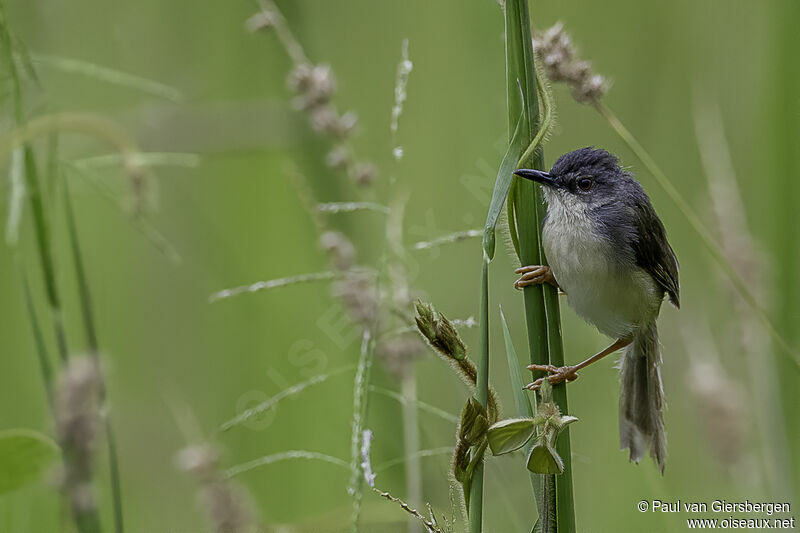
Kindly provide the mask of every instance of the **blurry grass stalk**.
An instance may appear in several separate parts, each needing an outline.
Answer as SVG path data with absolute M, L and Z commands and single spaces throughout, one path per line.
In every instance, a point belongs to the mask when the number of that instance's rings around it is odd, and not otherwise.
M 100 365 L 99 345 L 90 294 L 88 281 L 83 263 L 76 224 L 68 187 L 64 180 L 64 191 L 65 213 L 78 288 L 81 310 L 89 354 L 94 360 L 96 365 Z M 115 438 L 112 426 L 110 408 L 107 398 L 107 393 L 104 382 L 100 381 L 98 392 L 108 452 L 110 484 L 115 533 L 123 533 L 124 529 L 123 509 L 120 474 Z
M 770 280 L 765 268 L 763 252 L 758 248 L 748 225 L 746 212 L 737 181 L 735 169 L 725 134 L 722 113 L 715 99 L 694 95 L 694 116 L 696 137 L 719 234 L 722 251 L 727 261 L 736 268 L 738 275 L 749 278 L 751 291 L 762 301 L 771 299 Z M 740 358 L 741 367 L 748 369 L 746 382 L 750 390 L 750 398 L 757 416 L 753 417 L 760 450 L 760 469 L 771 494 L 790 494 L 792 489 L 791 470 L 780 466 L 790 464 L 789 443 L 781 400 L 781 384 L 776 372 L 774 356 L 767 332 L 757 326 L 753 311 L 735 291 L 731 291 L 736 327 L 741 333 L 741 350 L 733 350 Z
M 61 305 L 57 287 L 50 243 L 49 230 L 46 220 L 35 156 L 29 143 L 30 139 L 25 139 L 18 143 L 3 143 L 0 147 L 0 151 L 5 150 L 10 151 L 16 160 L 11 172 L 20 172 L 24 175 L 25 195 L 18 195 L 14 200 L 21 202 L 26 195 L 29 200 L 34 227 L 37 251 L 40 260 L 43 279 L 61 361 L 66 361 L 68 352 L 62 317 Z M 0 34 L 10 86 L 10 99 L 15 127 L 22 130 L 25 119 L 22 100 L 21 75 L 17 66 L 16 47 L 8 26 L 4 6 L 0 2 Z M 22 211 L 21 203 L 10 210 Z M 21 162 L 19 158 L 20 150 L 22 155 Z
M 24 122 L 21 76 L 17 66 L 18 56 L 26 60 L 26 52 L 18 47 L 10 33 L 2 4 L 0 4 L 0 36 L 6 56 L 5 58 L 11 85 L 11 101 L 16 129 L 0 145 L 0 152 L 22 153 L 21 166 L 13 168 L 13 172 L 21 172 L 24 176 L 25 187 L 30 206 L 36 243 L 47 300 L 51 311 L 53 326 L 61 362 L 65 365 L 69 357 L 60 296 L 56 279 L 53 247 L 35 155 L 30 142 L 40 136 L 49 134 L 51 148 L 48 152 L 48 184 L 56 183 L 58 168 L 55 135 L 63 127 L 77 129 L 106 139 L 125 155 L 136 153 L 139 149 L 117 128 L 106 120 L 78 114 L 65 113 L 40 117 Z M 99 357 L 96 334 L 88 291 L 88 285 L 80 256 L 76 230 L 68 195 L 65 188 L 66 214 L 70 241 L 75 263 L 75 271 L 89 350 L 99 373 Z M 105 426 L 110 466 L 111 485 L 115 532 L 123 533 L 121 494 L 117 456 L 109 419 L 105 417 Z M 52 371 L 31 300 L 27 280 L 23 279 L 25 291 L 42 373 L 51 404 L 54 397 Z M 96 511 L 73 513 L 77 529 L 82 532 L 100 531 L 101 526 Z M 105 393 L 103 381 L 98 379 L 101 407 L 105 409 Z M 64 450 L 64 461 L 70 461 L 71 450 Z M 36 76 L 31 66 L 27 64 L 30 76 Z M 21 202 L 25 195 L 15 199 Z M 13 208 L 20 211 L 21 205 Z
M 34 63 L 67 73 L 82 75 L 103 82 L 117 85 L 139 91 L 143 93 L 176 102 L 182 101 L 183 97 L 179 90 L 156 81 L 145 78 L 121 71 L 78 59 L 65 57 L 37 54 L 32 54 L 31 58 Z
M 522 112 L 522 133 L 526 143 L 533 141 L 539 131 L 539 106 L 537 81 L 531 37 L 531 29 L 527 0 L 507 0 L 505 6 L 507 97 L 509 128 L 509 137 L 513 136 L 515 122 Z M 528 286 L 523 291 L 531 363 L 564 366 L 564 360 L 557 289 L 548 285 Z M 544 206 L 538 189 L 533 182 L 515 179 L 508 200 L 514 215 L 508 218 L 518 232 L 519 258 L 523 265 L 546 265 L 540 241 L 541 224 L 544 214 Z M 555 494 L 549 494 L 555 497 L 555 523 L 550 523 L 552 517 L 547 513 L 541 515 L 539 525 L 544 532 L 575 532 L 575 524 L 569 430 L 567 428 L 558 440 L 557 451 L 563 460 L 565 469 L 561 476 L 537 476 L 541 485 L 536 492 L 542 494 L 545 487 L 555 485 Z M 553 386 L 553 399 L 565 416 L 569 413 L 565 383 Z M 532 154 L 527 154 L 521 165 L 544 170 L 543 151 L 538 147 Z M 520 87 L 523 95 L 523 103 L 519 99 Z M 545 509 L 553 503 L 549 501 L 544 503 Z M 534 378 L 541 377 L 541 373 L 534 373 Z
M 368 390 L 370 382 L 375 343 L 370 329 L 365 329 L 363 333 L 360 356 L 354 383 L 353 418 L 351 432 L 351 462 L 350 466 L 351 476 L 348 491 L 353 499 L 351 517 L 351 532 L 357 533 L 363 495 L 364 474 L 361 462 L 360 448 L 364 424 L 367 414 L 368 400 Z

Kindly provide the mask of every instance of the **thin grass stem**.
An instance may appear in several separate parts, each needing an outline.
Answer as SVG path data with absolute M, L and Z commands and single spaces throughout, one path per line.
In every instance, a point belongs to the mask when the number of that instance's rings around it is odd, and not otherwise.
M 410 454 L 392 459 L 380 464 L 375 467 L 375 473 L 380 472 L 401 464 L 406 464 L 417 459 L 428 457 L 445 456 L 453 455 L 453 446 L 447 446 L 447 447 L 443 447 L 428 449 L 422 449 Z
M 234 466 L 226 470 L 224 474 L 225 478 L 230 478 L 260 467 L 269 465 L 288 460 L 304 460 L 319 461 L 334 465 L 350 471 L 350 464 L 342 459 L 329 455 L 311 451 L 303 450 L 289 450 L 282 452 L 269 455 Z
M 86 61 L 73 58 L 40 54 L 32 54 L 31 58 L 34 63 L 49 68 L 72 74 L 79 74 L 99 81 L 132 89 L 154 96 L 176 102 L 183 101 L 183 96 L 179 90 L 159 82 L 125 72 L 110 68 Z
M 99 345 L 89 286 L 83 262 L 75 219 L 68 187 L 65 181 L 64 186 L 64 193 L 65 211 L 76 278 L 78 283 L 79 297 L 86 339 L 90 354 L 99 364 Z M 108 452 L 109 470 L 115 533 L 124 533 L 124 522 L 122 492 L 122 487 L 120 475 L 119 462 L 105 385 L 101 382 L 99 393 L 99 399 L 104 411 L 103 421 Z
M 317 281 L 322 281 L 335 279 L 343 275 L 343 272 L 326 271 L 317 273 L 304 274 L 264 281 L 261 281 L 248 285 L 241 286 L 216 292 L 209 297 L 209 302 L 215 302 L 219 300 L 229 298 L 243 294 L 256 292 L 293 285 Z
M 34 339 L 39 366 L 48 400 L 48 403 L 52 411 L 54 399 L 53 372 L 52 367 L 44 338 L 38 318 L 35 309 L 29 283 L 23 269 L 21 271 L 26 309 L 28 313 Z
M 459 417 L 442 409 L 417 399 L 412 400 L 392 390 L 373 385 L 369 385 L 369 391 L 395 400 L 402 405 L 409 403 L 413 403 L 420 411 L 424 411 L 440 418 L 448 422 L 455 424 L 459 423 Z
M 350 464 L 351 476 L 348 491 L 353 498 L 351 517 L 351 532 L 357 533 L 363 494 L 363 486 L 364 482 L 360 451 L 361 439 L 367 412 L 368 400 L 367 392 L 370 381 L 374 352 L 374 343 L 372 334 L 370 329 L 365 329 L 363 334 L 359 361 L 354 382 L 353 414 L 351 442 L 351 460 Z
M 414 249 L 418 250 L 429 249 L 449 244 L 460 242 L 468 239 L 480 237 L 484 234 L 482 230 L 473 229 L 475 230 L 467 230 L 456 232 L 433 239 L 429 241 L 421 241 L 414 244 Z
M 476 388 L 476 399 L 485 409 L 488 403 L 489 387 L 489 338 L 488 303 L 489 299 L 488 288 L 488 276 L 489 258 L 484 254 L 482 267 L 481 282 L 481 298 L 479 316 L 480 331 L 478 368 Z M 469 533 L 478 533 L 482 532 L 483 490 L 484 466 L 481 461 L 475 468 L 470 487 L 469 508 Z
M 289 397 L 297 395 L 312 386 L 325 382 L 330 378 L 348 371 L 352 369 L 354 365 L 348 365 L 334 370 L 325 374 L 319 374 L 303 382 L 294 385 L 285 389 L 261 403 L 240 413 L 235 417 L 221 424 L 219 430 L 224 432 L 247 421 L 255 416 L 275 407 L 281 401 Z

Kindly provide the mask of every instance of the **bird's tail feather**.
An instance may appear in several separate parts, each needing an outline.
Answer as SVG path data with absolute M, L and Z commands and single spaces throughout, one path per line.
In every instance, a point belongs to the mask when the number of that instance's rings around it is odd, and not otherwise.
M 651 455 L 663 473 L 666 459 L 666 449 L 667 445 L 663 419 L 663 387 L 661 377 L 661 359 L 656 324 L 652 323 L 644 327 L 637 332 L 632 343 L 628 346 L 620 363 L 620 375 L 621 387 L 619 407 L 620 441 L 621 449 L 629 449 L 631 461 L 640 462 L 649 447 Z

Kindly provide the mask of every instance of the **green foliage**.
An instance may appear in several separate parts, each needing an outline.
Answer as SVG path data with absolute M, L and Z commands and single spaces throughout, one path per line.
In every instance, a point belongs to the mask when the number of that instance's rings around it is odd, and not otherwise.
M 524 113 L 520 113 L 509 145 L 499 167 L 484 229 L 483 244 L 484 251 L 489 260 L 493 259 L 496 245 L 495 232 L 497 221 L 507 198 L 514 177 L 513 172 L 517 167 L 522 150 L 524 136 L 522 130 Z
M 528 442 L 533 436 L 535 432 L 537 424 L 537 420 L 530 418 L 518 418 L 501 420 L 490 427 L 487 434 L 489 447 L 494 455 L 500 455 L 509 453 L 518 450 Z
M 43 434 L 28 429 L 12 429 L 0 431 L 0 495 L 10 492 L 38 479 L 46 468 L 58 458 L 58 447 L 55 442 Z

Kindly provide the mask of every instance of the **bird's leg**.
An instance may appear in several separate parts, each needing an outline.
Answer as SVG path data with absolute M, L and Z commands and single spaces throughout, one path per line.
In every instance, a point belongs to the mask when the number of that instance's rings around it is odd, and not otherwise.
M 521 276 L 514 284 L 514 288 L 521 289 L 527 286 L 548 283 L 557 288 L 559 288 L 559 286 L 553 275 L 551 268 L 546 265 L 534 265 L 530 266 L 525 266 L 515 270 L 515 274 L 521 274 Z
M 548 376 L 537 380 L 525 386 L 526 389 L 533 390 L 538 390 L 546 378 L 552 384 L 560 383 L 565 381 L 570 382 L 578 378 L 578 371 L 612 353 L 629 345 L 632 341 L 634 337 L 630 336 L 619 339 L 602 351 L 590 357 L 584 361 L 576 365 L 570 366 L 556 367 L 552 365 L 543 365 L 533 364 L 526 367 L 530 370 L 548 372 Z

